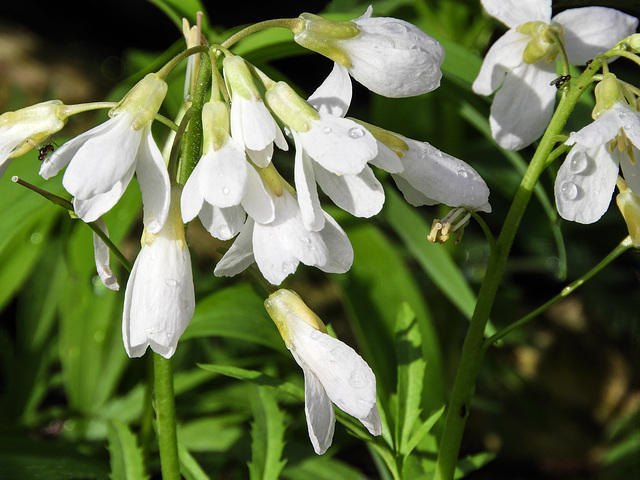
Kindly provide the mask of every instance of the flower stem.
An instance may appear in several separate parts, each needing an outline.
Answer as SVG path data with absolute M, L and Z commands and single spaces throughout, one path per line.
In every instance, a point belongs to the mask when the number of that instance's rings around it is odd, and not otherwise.
M 587 89 L 601 62 L 599 58 L 593 61 L 561 100 L 521 181 L 487 266 L 487 270 L 478 295 L 478 300 L 463 344 L 461 356 L 448 407 L 445 416 L 445 422 L 441 438 L 434 480 L 453 480 L 465 426 L 475 388 L 476 381 L 484 352 L 484 336 L 486 327 L 504 271 L 508 256 L 510 250 L 521 220 L 539 177 L 546 167 L 555 144 L 555 136 L 560 134 L 569 116 L 580 97 Z
M 614 260 L 633 246 L 632 238 L 628 235 L 616 248 L 587 273 L 564 288 L 558 294 L 530 313 L 501 330 L 486 340 L 483 345 L 484 351 L 511 332 L 524 325 L 579 288 Z
M 154 377 L 155 407 L 162 476 L 163 480 L 180 480 L 180 470 L 177 441 L 175 407 L 173 383 L 173 369 L 171 359 L 166 359 L 159 354 L 153 353 L 154 362 Z
M 220 45 L 226 48 L 229 48 L 243 38 L 259 31 L 269 28 L 277 27 L 286 28 L 293 31 L 300 28 L 304 21 L 299 18 L 288 18 L 286 19 L 276 19 L 259 22 L 243 29 L 230 37 Z

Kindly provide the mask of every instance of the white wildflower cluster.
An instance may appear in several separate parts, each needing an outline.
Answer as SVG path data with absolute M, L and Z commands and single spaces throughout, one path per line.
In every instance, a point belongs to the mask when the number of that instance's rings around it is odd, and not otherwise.
M 254 263 L 268 282 L 277 286 L 302 263 L 330 273 L 345 273 L 352 265 L 354 253 L 346 233 L 321 206 L 318 186 L 339 207 L 357 217 L 369 218 L 380 211 L 384 202 L 384 188 L 373 172 L 376 167 L 389 173 L 409 203 L 416 206 L 442 204 L 465 211 L 490 211 L 488 186 L 472 167 L 428 144 L 346 117 L 352 94 L 351 76 L 373 92 L 390 97 L 409 97 L 429 92 L 439 87 L 444 51 L 440 44 L 413 25 L 397 19 L 371 17 L 371 6 L 363 16 L 348 22 L 334 22 L 306 13 L 288 23 L 296 42 L 335 61 L 331 74 L 307 100 L 285 82 L 272 80 L 247 61 L 224 46 L 200 47 L 200 33 L 185 24 L 186 45 L 213 59 L 212 87 L 201 111 L 202 136 L 201 157 L 188 177 L 180 181 L 154 141 L 151 127 L 167 95 L 166 71 L 148 74 L 110 110 L 108 121 L 74 138 L 43 159 L 40 173 L 46 180 L 66 168 L 61 183 L 72 196 L 75 215 L 107 232 L 102 216 L 118 202 L 135 174 L 142 194 L 144 230 L 141 249 L 127 282 L 123 315 L 123 339 L 128 356 L 142 356 L 149 346 L 160 355 L 171 357 L 193 314 L 195 303 L 190 258 L 183 225 L 197 218 L 211 235 L 221 240 L 235 240 L 214 269 L 217 276 L 234 276 Z M 375 435 L 380 435 L 380 421 L 375 404 L 375 377 L 364 361 L 352 349 L 326 334 L 320 323 L 311 324 L 298 318 L 304 309 L 291 292 L 269 299 L 267 308 L 276 321 L 287 345 L 305 373 L 309 431 L 316 453 L 323 453 L 331 442 L 334 420 L 332 402 L 358 419 Z M 0 116 L 0 174 L 10 160 L 41 143 L 64 126 L 68 116 L 85 110 L 52 101 Z M 94 238 L 98 274 L 108 288 L 120 288 L 109 266 L 109 253 L 98 234 Z M 294 150 L 293 179 L 286 180 L 276 168 L 277 155 L 291 146 Z M 193 101 L 192 78 L 187 78 L 185 101 Z M 194 72 L 198 66 L 191 55 L 187 72 Z
M 640 168 L 637 162 L 640 143 L 639 89 L 618 79 L 609 69 L 608 61 L 626 53 L 635 63 L 640 63 L 639 50 L 638 19 L 611 8 L 591 7 L 567 9 L 552 17 L 551 0 L 481 0 L 488 13 L 510 28 L 488 51 L 472 88 L 477 94 L 488 95 L 496 91 L 491 108 L 490 124 L 494 140 L 505 149 L 518 150 L 528 146 L 542 135 L 553 114 L 556 95 L 559 90 L 565 93 L 572 87 L 568 69 L 570 65 L 583 66 L 601 54 L 602 76 L 595 88 L 596 105 L 592 113 L 593 122 L 577 132 L 572 132 L 565 144 L 572 147 L 556 176 L 555 195 L 558 211 L 564 219 L 586 224 L 596 222 L 608 209 L 616 184 L 620 190 L 618 203 L 631 231 L 637 231 L 640 215 L 637 198 L 640 193 Z M 560 71 L 568 73 L 558 76 L 557 60 L 562 60 L 563 66 Z

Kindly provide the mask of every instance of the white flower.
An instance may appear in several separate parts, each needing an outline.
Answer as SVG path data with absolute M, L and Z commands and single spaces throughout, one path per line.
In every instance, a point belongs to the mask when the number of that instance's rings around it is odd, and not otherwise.
M 172 193 L 172 202 L 171 211 L 162 229 L 156 234 L 143 233 L 142 248 L 133 266 L 126 288 L 123 312 L 123 338 L 125 349 L 129 357 L 141 357 L 149 346 L 157 353 L 169 359 L 174 353 L 179 339 L 186 328 L 194 312 L 195 304 L 194 289 L 189 251 L 185 243 L 184 230 L 179 211 L 179 187 L 174 187 Z
M 490 15 L 507 25 L 510 29 L 492 45 L 486 55 L 479 73 L 473 84 L 473 91 L 482 95 L 488 95 L 497 90 L 491 109 L 490 123 L 493 136 L 499 145 L 508 150 L 519 150 L 529 145 L 543 133 L 552 116 L 557 88 L 549 84 L 557 77 L 555 62 L 557 49 L 549 37 L 550 33 L 564 39 L 565 49 L 571 64 L 583 64 L 590 59 L 614 46 L 616 41 L 634 32 L 639 20 L 613 9 L 601 7 L 589 7 L 569 9 L 551 17 L 551 0 L 482 0 L 482 4 Z
M 240 57 L 234 56 L 223 59 L 224 76 L 232 97 L 230 119 L 232 137 L 245 148 L 247 154 L 258 167 L 265 167 L 272 159 L 274 142 L 281 150 L 288 150 L 288 145 L 277 123 L 266 107 L 258 90 L 254 83 L 250 72 L 244 60 Z
M 371 17 L 372 8 L 370 5 L 365 14 L 351 22 L 334 22 L 306 13 L 299 17 L 305 22 L 300 30 L 295 32 L 295 41 L 304 47 L 319 52 L 346 67 L 351 75 L 359 82 L 372 91 L 381 95 L 394 98 L 414 96 L 432 91 L 439 86 L 442 75 L 440 69 L 444 59 L 444 49 L 441 44 L 410 23 L 399 19 L 382 17 Z
M 63 180 L 64 187 L 74 198 L 74 210 L 79 217 L 86 222 L 94 221 L 113 207 L 121 197 L 133 176 L 136 172 L 143 199 L 145 228 L 151 233 L 157 233 L 165 222 L 170 202 L 169 179 L 164 160 L 153 138 L 151 131 L 151 122 L 164 98 L 167 87 L 165 82 L 150 74 L 133 88 L 112 114 L 112 118 L 64 144 L 43 162 L 40 173 L 46 180 L 68 165 Z
M 228 133 L 229 116 L 226 104 L 220 101 L 206 103 L 203 108 L 203 124 L 204 130 L 203 155 L 186 182 L 182 195 L 181 205 L 182 217 L 185 223 L 191 220 L 198 215 L 204 227 L 214 236 L 223 240 L 230 239 L 240 231 L 245 219 L 245 210 L 259 222 L 268 222 L 274 219 L 273 202 L 267 193 L 257 172 L 246 160 L 244 148 Z
M 485 182 L 475 170 L 466 163 L 437 149 L 426 142 L 416 141 L 371 125 L 363 124 L 378 141 L 378 155 L 368 163 L 389 172 L 409 203 L 415 206 L 432 205 L 439 203 L 454 207 L 463 207 L 476 211 L 490 212 L 491 208 L 488 202 L 489 190 Z M 379 213 L 384 201 L 384 191 L 368 165 L 360 173 L 353 175 L 335 175 L 314 163 L 311 170 L 308 162 L 305 169 L 295 171 L 309 172 L 305 179 L 308 185 L 314 179 L 337 205 L 356 216 L 367 217 Z M 351 86 L 345 68 L 336 63 L 330 75 L 307 101 L 320 111 L 326 110 L 337 116 L 344 116 L 351 100 Z M 298 192 L 302 183 L 297 180 Z
M 601 114 L 596 120 L 579 131 L 572 133 L 565 144 L 574 145 L 558 172 L 555 184 L 556 205 L 561 216 L 566 219 L 580 223 L 589 224 L 598 220 L 608 209 L 621 166 L 626 181 L 632 191 L 636 194 L 640 193 L 640 167 L 637 162 L 640 157 L 640 153 L 637 147 L 640 143 L 640 115 L 634 111 L 624 102 L 618 102 L 610 109 Z
M 314 162 L 328 172 L 339 175 L 353 175 L 361 173 L 365 168 L 368 161 L 377 155 L 377 143 L 371 134 L 355 121 L 336 115 L 324 110 L 318 111 L 302 99 L 285 82 L 279 82 L 266 93 L 267 102 L 276 115 L 290 128 L 296 146 L 295 169 L 295 183 L 303 220 L 307 229 L 317 231 L 324 227 L 324 218 L 322 214 L 313 176 Z
M 372 435 L 380 435 L 382 429 L 380 417 L 376 404 L 376 382 L 374 373 L 365 361 L 349 346 L 327 334 L 323 323 L 305 304 L 295 292 L 288 290 L 279 290 L 265 300 L 265 307 L 281 333 L 287 347 L 304 372 L 305 384 L 305 411 L 310 439 L 317 455 L 323 454 L 331 444 L 335 426 L 335 418 L 332 403 L 348 414 L 358 419 Z
M 310 231 L 305 228 L 298 203 L 292 194 L 285 187 L 275 194 L 269 191 L 274 206 L 275 218 L 267 223 L 260 223 L 249 215 L 242 230 L 230 248 L 216 266 L 214 272 L 217 276 L 232 276 L 238 274 L 255 261 L 266 280 L 275 285 L 279 284 L 289 275 L 295 272 L 300 262 L 306 265 L 314 266 L 325 272 L 332 273 L 343 273 L 349 270 L 353 261 L 353 249 L 346 234 L 332 217 L 323 212 L 324 226 L 318 231 Z
M 52 100 L 21 109 L 14 112 L 6 112 L 0 116 L 0 178 L 8 167 L 12 158 L 20 156 L 61 129 L 65 125 L 67 117 L 61 112 L 62 102 L 57 100 Z

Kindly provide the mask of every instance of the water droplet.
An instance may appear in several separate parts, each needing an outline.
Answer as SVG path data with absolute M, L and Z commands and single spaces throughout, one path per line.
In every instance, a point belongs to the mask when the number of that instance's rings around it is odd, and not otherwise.
M 174 287 L 178 285 L 178 281 L 174 279 L 166 279 L 165 281 L 166 285 L 170 287 Z
M 572 157 L 570 164 L 570 171 L 574 174 L 584 173 L 587 169 L 589 165 L 589 161 L 585 153 L 581 151 L 577 151 Z
M 458 169 L 457 175 L 461 178 L 467 178 L 469 175 L 468 171 L 463 169 L 459 170 Z
M 217 228 L 216 233 L 216 238 L 223 239 L 228 239 L 231 235 L 231 229 L 226 225 L 222 225 Z
M 347 133 L 348 133 L 349 137 L 355 139 L 363 137 L 365 133 L 363 129 L 358 127 L 354 127 L 354 128 L 349 129 Z
M 230 191 L 229 187 L 225 187 L 222 189 L 222 193 L 226 195 L 227 195 L 231 192 Z
M 311 339 L 315 340 L 319 339 L 322 335 L 322 332 L 319 331 L 314 329 L 311 333 L 310 336 Z
M 323 130 L 324 133 L 327 134 L 331 133 L 332 131 L 333 130 L 329 127 L 324 127 Z
M 567 181 L 561 185 L 561 193 L 562 197 L 566 200 L 575 200 L 578 196 L 579 191 L 577 186 L 574 182 Z
M 351 372 L 349 377 L 348 382 L 351 387 L 359 389 L 367 386 L 369 382 L 365 371 L 361 369 L 356 369 Z
M 629 130 L 633 127 L 629 124 L 628 124 L 624 126 L 625 131 L 626 130 Z
M 388 32 L 396 34 L 400 34 L 404 33 L 408 31 L 407 26 L 399 22 L 389 22 L 384 25 L 384 27 Z

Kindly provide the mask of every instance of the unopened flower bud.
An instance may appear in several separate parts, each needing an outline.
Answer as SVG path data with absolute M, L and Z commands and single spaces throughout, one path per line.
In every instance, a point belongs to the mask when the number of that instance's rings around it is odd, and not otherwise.
M 276 325 L 287 347 L 291 349 L 291 339 L 289 331 L 289 325 L 294 317 L 303 321 L 314 328 L 314 329 L 323 333 L 327 332 L 326 327 L 320 318 L 307 306 L 299 295 L 292 290 L 280 289 L 265 300 L 264 304 L 269 315 Z
M 595 120 L 603 113 L 611 109 L 616 103 L 623 102 L 631 107 L 632 110 L 636 110 L 637 105 L 634 96 L 627 87 L 622 84 L 613 73 L 605 73 L 602 80 L 595 87 L 594 91 L 596 100 L 596 104 L 592 112 L 592 118 Z
M 123 112 L 133 113 L 135 116 L 131 125 L 134 130 L 141 129 L 150 123 L 158 112 L 165 97 L 168 89 L 166 82 L 155 73 L 148 74 L 134 86 L 113 110 L 112 115 Z
M 531 21 L 517 27 L 516 31 L 533 37 L 525 48 L 523 55 L 523 59 L 525 63 L 532 64 L 542 60 L 548 63 L 552 62 L 556 57 L 559 51 L 555 37 L 563 41 L 564 31 L 562 25 L 558 24 L 549 25 L 541 21 Z
M 218 150 L 223 147 L 229 137 L 229 109 L 226 103 L 220 100 L 214 100 L 204 104 L 202 112 L 203 138 L 203 153 L 207 153 L 213 150 Z
M 320 116 L 316 110 L 293 90 L 287 83 L 280 81 L 267 91 L 265 95 L 266 102 L 273 112 L 290 128 L 299 132 L 305 132 L 309 130 L 312 122 L 320 119 Z
M 616 198 L 616 202 L 627 225 L 631 239 L 636 247 L 640 247 L 640 197 L 633 193 L 624 180 L 619 177 L 618 184 L 620 192 Z

